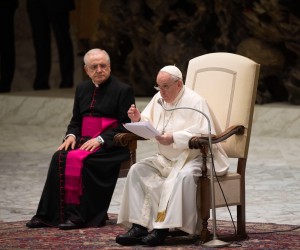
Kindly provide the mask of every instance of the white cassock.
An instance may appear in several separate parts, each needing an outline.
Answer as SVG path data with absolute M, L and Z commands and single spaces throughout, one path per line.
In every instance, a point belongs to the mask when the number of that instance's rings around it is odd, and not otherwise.
M 201 173 L 202 159 L 200 155 L 200 150 L 191 150 L 188 146 L 189 139 L 193 136 L 199 136 L 202 134 L 208 134 L 208 123 L 205 117 L 201 114 L 193 110 L 181 109 L 173 111 L 164 111 L 157 101 L 161 96 L 159 91 L 152 99 L 141 115 L 141 120 L 149 120 L 158 131 L 168 133 L 173 133 L 174 144 L 165 146 L 158 143 L 158 153 L 135 164 L 131 167 L 127 177 L 117 223 L 121 223 L 129 227 L 134 223 L 144 226 L 151 230 L 154 228 L 177 228 L 190 234 L 197 233 L 197 220 L 196 199 L 197 181 Z M 177 107 L 188 107 L 202 111 L 212 120 L 205 100 L 192 90 L 184 86 L 182 90 L 173 103 L 165 105 L 168 109 Z M 213 145 L 214 164 L 217 174 L 222 175 L 226 173 L 229 167 L 229 162 L 225 152 L 220 145 Z M 215 133 L 214 124 L 211 124 L 211 133 Z M 207 167 L 210 168 L 209 162 Z

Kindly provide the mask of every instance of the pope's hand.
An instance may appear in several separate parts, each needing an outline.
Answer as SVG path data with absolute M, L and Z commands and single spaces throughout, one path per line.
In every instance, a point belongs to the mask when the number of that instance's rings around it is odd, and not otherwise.
M 173 143 L 174 143 L 174 141 L 172 133 L 165 133 L 165 134 L 158 136 L 155 137 L 155 138 L 160 144 L 165 145 L 169 145 Z
M 128 113 L 128 116 L 132 122 L 136 122 L 140 121 L 141 116 L 139 111 L 134 104 L 132 104 L 127 113 Z

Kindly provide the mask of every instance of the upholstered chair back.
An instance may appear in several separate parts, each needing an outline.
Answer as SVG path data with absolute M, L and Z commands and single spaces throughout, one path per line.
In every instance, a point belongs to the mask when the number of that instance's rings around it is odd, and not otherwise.
M 247 158 L 251 129 L 252 120 L 259 72 L 259 64 L 245 57 L 235 54 L 222 52 L 220 53 L 212 53 L 203 55 L 190 60 L 189 63 L 185 85 L 198 93 L 205 98 L 209 106 L 215 125 L 217 134 L 236 124 L 242 125 L 246 128 L 244 136 L 232 136 L 221 144 L 230 158 Z

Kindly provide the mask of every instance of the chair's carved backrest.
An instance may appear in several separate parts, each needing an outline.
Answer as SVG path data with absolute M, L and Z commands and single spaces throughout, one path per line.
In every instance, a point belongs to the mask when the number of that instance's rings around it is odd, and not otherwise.
M 229 157 L 236 158 L 247 158 L 252 122 L 260 65 L 248 58 L 236 54 L 221 52 L 219 53 L 212 53 L 203 55 L 190 60 L 188 67 L 185 85 L 198 93 L 205 98 L 211 110 L 217 133 L 223 131 L 233 125 L 243 125 L 246 129 L 244 136 L 232 136 L 223 143 L 224 148 Z

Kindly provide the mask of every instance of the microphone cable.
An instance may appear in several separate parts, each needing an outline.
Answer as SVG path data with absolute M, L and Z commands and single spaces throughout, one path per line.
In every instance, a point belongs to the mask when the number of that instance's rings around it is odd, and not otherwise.
M 237 232 L 235 224 L 228 204 L 223 190 L 220 183 L 215 169 L 214 160 L 212 149 L 211 132 L 211 124 L 208 116 L 203 112 L 194 108 L 188 107 L 180 107 L 172 108 L 168 109 L 164 106 L 162 98 L 159 98 L 157 101 L 160 106 L 166 111 L 171 111 L 183 109 L 186 109 L 195 111 L 201 114 L 206 118 L 208 125 L 209 135 L 208 133 L 209 144 L 208 142 L 209 147 L 209 151 L 211 156 L 212 162 L 212 166 L 211 166 L 217 181 L 218 185 L 219 186 L 226 205 L 226 207 L 228 211 L 234 228 L 235 236 L 237 236 Z M 214 219 L 216 219 L 216 215 L 214 213 L 213 215 Z M 215 224 L 214 226 L 214 231 L 215 229 Z M 213 178 L 213 176 L 210 177 Z

